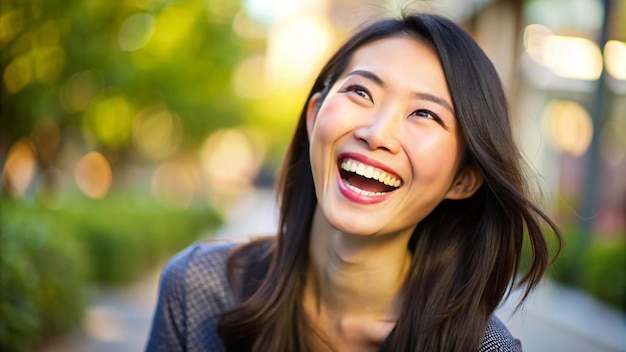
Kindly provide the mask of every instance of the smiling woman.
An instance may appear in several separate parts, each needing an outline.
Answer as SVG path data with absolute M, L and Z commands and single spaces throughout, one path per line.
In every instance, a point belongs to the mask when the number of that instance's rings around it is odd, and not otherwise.
M 560 239 L 560 233 L 551 220 L 530 201 L 525 190 L 521 158 L 511 134 L 506 100 L 494 67 L 472 38 L 452 22 L 436 15 L 418 14 L 375 22 L 354 35 L 333 55 L 316 79 L 303 109 L 279 179 L 280 225 L 277 236 L 242 244 L 195 244 L 170 261 L 163 273 L 157 309 L 147 350 L 280 351 L 520 351 L 521 345 L 492 313 L 515 285 L 524 287 L 526 295 L 536 286 L 551 260 L 542 222 Z M 515 281 L 525 235 L 534 255 L 527 273 Z

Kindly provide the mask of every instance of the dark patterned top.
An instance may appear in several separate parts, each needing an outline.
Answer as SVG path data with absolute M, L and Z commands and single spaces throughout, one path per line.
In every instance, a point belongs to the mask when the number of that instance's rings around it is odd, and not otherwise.
M 225 350 L 216 331 L 220 313 L 238 304 L 237 295 L 232 291 L 228 279 L 226 267 L 228 253 L 235 243 L 198 243 L 189 247 L 170 260 L 163 271 L 160 283 L 159 296 L 146 351 L 206 351 L 217 352 Z M 521 351 L 520 341 L 514 338 L 500 320 L 494 316 L 488 323 L 485 336 L 478 352 L 516 352 Z

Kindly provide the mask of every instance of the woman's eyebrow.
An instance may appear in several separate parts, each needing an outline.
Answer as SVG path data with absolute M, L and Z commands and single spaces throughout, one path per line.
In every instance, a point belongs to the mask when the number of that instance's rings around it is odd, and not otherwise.
M 429 101 L 430 101 L 439 105 L 440 105 L 449 111 L 454 116 L 456 115 L 455 114 L 454 110 L 450 104 L 444 99 L 438 96 L 428 93 L 417 92 L 415 95 L 418 99 Z
M 379 76 L 374 73 L 370 71 L 364 70 L 355 70 L 350 72 L 345 75 L 347 77 L 354 75 L 356 75 L 361 76 L 372 81 L 378 85 L 382 87 L 386 87 L 384 82 Z
M 450 104 L 444 99 L 438 96 L 429 93 L 419 92 L 415 92 L 415 97 L 419 99 L 429 101 L 440 105 L 446 109 L 455 116 L 454 110 Z M 370 71 L 364 70 L 355 70 L 346 74 L 345 77 L 356 75 L 363 77 L 372 81 L 381 87 L 385 88 L 385 83 L 379 76 L 374 73 Z

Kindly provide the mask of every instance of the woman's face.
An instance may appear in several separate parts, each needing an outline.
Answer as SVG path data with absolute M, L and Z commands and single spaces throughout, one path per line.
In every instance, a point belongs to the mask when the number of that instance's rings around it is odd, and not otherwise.
M 319 210 L 331 226 L 343 232 L 356 235 L 377 235 L 393 233 L 411 233 L 417 224 L 445 198 L 457 199 L 467 197 L 468 181 L 465 172 L 457 173 L 463 154 L 463 147 L 443 69 L 435 51 L 422 42 L 403 36 L 396 36 L 375 41 L 358 49 L 347 68 L 337 80 L 319 107 L 319 95 L 313 97 L 309 104 L 307 123 L 310 142 L 310 158 Z

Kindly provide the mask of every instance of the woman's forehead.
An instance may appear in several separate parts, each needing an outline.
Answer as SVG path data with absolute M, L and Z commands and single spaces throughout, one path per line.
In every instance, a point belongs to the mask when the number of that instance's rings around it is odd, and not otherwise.
M 384 65 L 388 63 L 382 61 L 392 52 L 416 61 L 425 55 L 439 62 L 440 61 L 437 53 L 434 49 L 431 44 L 422 39 L 418 39 L 407 35 L 396 35 L 382 38 L 366 43 L 355 49 L 352 55 L 349 66 L 359 61 L 372 62 L 379 62 Z M 419 57 L 415 54 L 419 51 Z
M 361 70 L 370 71 L 393 83 L 403 82 L 407 83 L 412 82 L 419 85 L 427 83 L 441 93 L 448 93 L 447 81 L 438 55 L 432 47 L 422 41 L 406 36 L 393 36 L 376 40 L 362 46 L 355 50 L 345 68 L 339 77 L 344 77 L 354 70 Z

